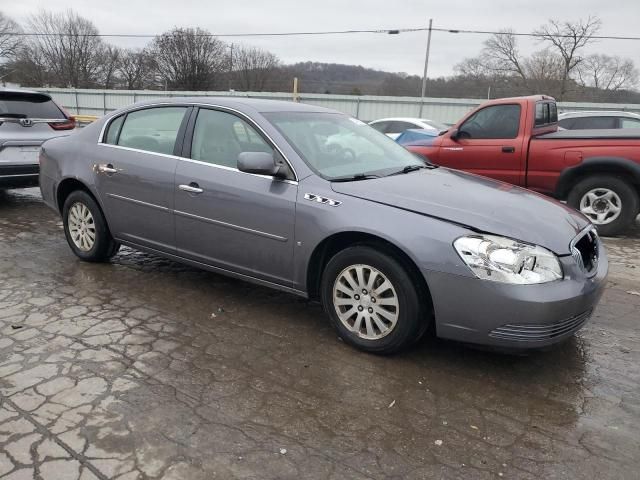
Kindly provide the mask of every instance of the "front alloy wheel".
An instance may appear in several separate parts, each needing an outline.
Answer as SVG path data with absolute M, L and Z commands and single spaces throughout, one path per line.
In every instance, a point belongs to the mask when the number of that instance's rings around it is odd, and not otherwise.
M 397 324 L 399 312 L 398 296 L 393 285 L 384 274 L 370 265 L 359 264 L 347 267 L 339 274 L 334 283 L 333 292 L 333 305 L 340 320 L 344 326 L 359 337 L 368 340 L 377 340 L 389 334 Z
M 327 263 L 322 274 L 321 287 L 322 303 L 340 337 L 347 343 L 364 351 L 380 354 L 391 354 L 403 349 L 415 342 L 423 335 L 432 321 L 429 295 L 416 273 L 412 273 L 411 265 L 403 257 L 389 254 L 389 246 L 382 250 L 377 245 L 359 244 L 347 248 L 335 254 Z

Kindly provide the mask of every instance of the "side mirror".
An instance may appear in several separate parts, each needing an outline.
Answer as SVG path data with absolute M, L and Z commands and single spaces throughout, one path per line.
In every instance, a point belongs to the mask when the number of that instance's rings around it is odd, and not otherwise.
M 276 162 L 273 154 L 264 152 L 243 152 L 239 154 L 237 164 L 239 170 L 243 172 L 264 175 L 277 176 L 280 170 L 280 166 Z
M 456 128 L 452 128 L 450 136 L 451 140 L 456 141 L 459 137 L 459 130 Z

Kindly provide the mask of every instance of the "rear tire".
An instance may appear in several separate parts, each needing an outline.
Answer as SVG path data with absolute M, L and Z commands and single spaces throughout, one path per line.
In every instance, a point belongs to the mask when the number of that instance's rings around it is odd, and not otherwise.
M 631 226 L 638 214 L 640 201 L 637 192 L 632 185 L 619 177 L 608 175 L 601 176 L 590 176 L 577 183 L 571 190 L 566 201 L 572 207 L 586 215 L 596 226 L 600 235 L 607 236 L 613 236 L 621 234 Z
M 78 190 L 73 192 L 66 198 L 63 208 L 63 224 L 66 239 L 73 253 L 83 261 L 92 262 L 102 262 L 106 261 L 116 254 L 120 245 L 112 238 L 103 214 L 95 200 L 86 191 Z
M 425 331 L 431 320 L 427 306 L 428 300 L 420 297 L 417 285 L 403 264 L 396 259 L 372 247 L 364 245 L 357 245 L 341 251 L 329 260 L 323 273 L 321 284 L 321 293 L 323 305 L 339 335 L 345 342 L 363 351 L 378 354 L 390 354 L 398 352 L 416 342 Z

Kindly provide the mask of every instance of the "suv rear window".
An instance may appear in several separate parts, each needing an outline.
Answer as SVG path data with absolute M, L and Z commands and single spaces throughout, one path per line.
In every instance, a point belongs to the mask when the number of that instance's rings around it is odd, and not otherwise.
M 13 92 L 0 92 L 0 117 L 27 118 L 56 119 L 64 119 L 66 117 L 57 105 L 47 95 Z

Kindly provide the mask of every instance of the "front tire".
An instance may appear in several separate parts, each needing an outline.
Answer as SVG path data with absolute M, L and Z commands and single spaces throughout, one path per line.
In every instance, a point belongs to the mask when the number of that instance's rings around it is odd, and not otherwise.
M 425 331 L 429 321 L 426 307 L 427 300 L 420 298 L 416 284 L 403 264 L 393 257 L 369 246 L 359 245 L 340 251 L 328 262 L 322 276 L 321 291 L 323 305 L 339 335 L 345 342 L 363 351 L 379 354 L 390 354 L 400 351 L 418 340 Z
M 63 211 L 63 224 L 66 239 L 73 253 L 83 261 L 92 262 L 105 262 L 118 252 L 119 244 L 112 238 L 103 214 L 95 200 L 85 191 L 79 190 L 71 193 L 64 202 Z
M 567 203 L 572 207 L 580 211 L 592 221 L 601 235 L 606 236 L 614 236 L 623 233 L 635 220 L 638 214 L 639 204 L 638 193 L 629 183 L 618 177 L 608 175 L 587 177 L 576 184 L 569 193 Z

